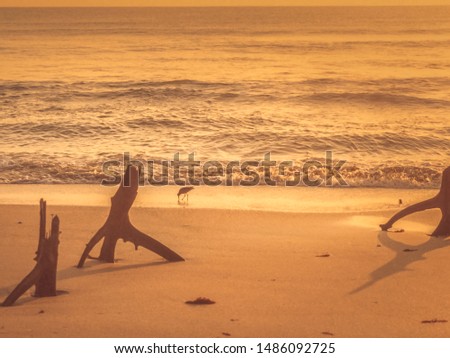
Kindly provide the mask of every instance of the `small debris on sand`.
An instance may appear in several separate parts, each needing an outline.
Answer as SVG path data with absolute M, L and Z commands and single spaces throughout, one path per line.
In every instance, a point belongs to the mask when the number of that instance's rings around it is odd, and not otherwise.
M 231 322 L 235 322 L 240 320 L 239 319 L 230 319 Z
M 381 244 L 377 244 L 377 247 L 381 247 L 382 245 Z
M 332 256 L 331 255 L 327 253 L 327 254 L 316 255 L 316 257 L 320 258 L 324 258 Z
M 222 332 L 222 335 L 225 336 L 231 336 L 231 334 L 227 332 Z
M 405 230 L 401 228 L 390 228 L 386 231 L 388 232 L 395 233 L 403 233 Z
M 424 320 L 420 322 L 423 324 L 427 324 L 442 323 L 446 323 L 449 321 L 445 320 L 438 319 L 435 319 L 431 320 Z
M 22 221 L 18 221 L 17 224 L 22 224 Z
M 46 312 L 44 310 L 40 310 L 38 313 L 38 314 L 42 314 Z
M 409 248 L 405 249 L 404 248 L 403 252 L 410 252 L 419 251 L 416 249 L 407 249 Z
M 199 305 L 204 305 L 215 304 L 216 302 L 209 299 L 210 298 L 203 297 L 199 297 L 193 301 L 191 300 L 185 302 L 186 304 Z
M 330 332 L 325 331 L 321 333 L 323 334 L 321 335 L 334 336 L 334 334 Z

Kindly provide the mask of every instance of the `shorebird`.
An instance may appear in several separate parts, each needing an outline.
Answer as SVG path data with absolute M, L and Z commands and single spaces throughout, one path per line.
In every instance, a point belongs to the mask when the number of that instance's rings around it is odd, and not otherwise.
M 185 187 L 181 188 L 177 194 L 178 198 L 178 203 L 180 203 L 180 195 L 184 195 L 183 196 L 181 199 L 182 202 L 186 197 L 188 203 L 188 193 L 194 189 L 194 187 L 190 186 L 189 187 Z

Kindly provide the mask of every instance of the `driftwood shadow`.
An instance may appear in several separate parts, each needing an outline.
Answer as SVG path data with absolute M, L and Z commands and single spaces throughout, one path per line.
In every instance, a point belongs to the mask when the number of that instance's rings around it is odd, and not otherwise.
M 93 261 L 91 265 L 81 270 L 75 266 L 66 268 L 62 270 L 57 272 L 57 280 L 61 281 L 83 276 L 99 275 L 102 274 L 123 271 L 130 270 L 148 267 L 152 267 L 164 265 L 171 263 L 167 261 L 159 261 L 136 264 L 132 264 L 123 266 L 112 265 L 106 268 L 102 263 L 97 261 Z M 0 290 L 0 297 L 9 295 L 15 287 L 17 285 L 9 285 L 11 286 L 1 287 Z M 21 299 L 17 301 L 16 305 L 20 305 L 26 302 L 31 301 L 35 298 L 32 294 L 31 296 L 26 296 Z M 94 268 L 97 266 L 102 267 L 101 269 L 97 269 L 89 270 L 90 268 Z
M 403 271 L 406 271 L 408 266 L 416 261 L 425 260 L 425 254 L 429 252 L 450 246 L 450 237 L 440 237 L 432 236 L 424 243 L 417 245 L 411 245 L 392 239 L 389 232 L 381 231 L 378 235 L 378 240 L 381 245 L 390 249 L 396 253 L 396 256 L 391 260 L 371 273 L 369 281 L 363 285 L 350 292 L 350 294 L 354 294 L 370 287 L 379 281 Z
M 104 267 L 101 262 L 94 262 L 89 266 L 81 270 L 75 266 L 66 268 L 58 273 L 58 280 L 63 280 L 70 279 L 82 276 L 88 276 L 108 273 L 124 271 L 137 269 L 142 268 L 159 266 L 171 263 L 167 261 L 157 261 L 155 262 L 149 262 L 145 263 L 133 264 L 122 266 L 114 266 Z M 103 268 L 97 269 L 92 269 L 98 266 Z

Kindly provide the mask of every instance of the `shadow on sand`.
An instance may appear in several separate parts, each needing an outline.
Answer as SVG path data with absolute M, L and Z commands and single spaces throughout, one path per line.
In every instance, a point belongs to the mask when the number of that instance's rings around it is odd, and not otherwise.
M 428 241 L 419 245 L 409 245 L 390 238 L 390 232 L 382 231 L 378 235 L 378 240 L 381 245 L 390 249 L 396 253 L 396 256 L 391 260 L 371 273 L 370 276 L 370 280 L 366 283 L 350 292 L 350 294 L 355 294 L 373 285 L 379 281 L 402 271 L 406 270 L 407 266 L 414 262 L 427 259 L 423 256 L 429 252 L 450 246 L 450 237 L 441 237 L 431 236 Z
M 158 266 L 162 265 L 169 264 L 171 263 L 167 261 L 158 261 L 145 263 L 133 264 L 122 266 L 112 264 L 108 264 L 107 266 L 100 269 L 95 269 L 96 266 L 105 266 L 105 262 L 96 261 L 92 261 L 91 266 L 80 269 L 75 266 L 66 268 L 62 270 L 57 272 L 57 280 L 60 281 L 74 278 L 82 276 L 86 276 L 97 275 L 106 273 L 117 272 L 142 268 Z M 18 285 L 13 285 L 9 286 L 0 288 L 0 297 L 7 296 Z M 33 299 L 33 297 L 26 297 L 24 294 L 24 297 L 18 301 L 17 301 L 15 305 L 19 305 L 29 301 Z

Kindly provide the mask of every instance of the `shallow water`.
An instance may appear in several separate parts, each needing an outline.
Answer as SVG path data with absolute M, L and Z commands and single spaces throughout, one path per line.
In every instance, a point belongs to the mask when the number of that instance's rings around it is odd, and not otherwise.
M 289 188 L 260 186 L 251 188 L 237 187 L 197 187 L 189 193 L 189 198 L 185 198 L 179 203 L 176 195 L 180 187 L 175 186 L 157 187 L 141 187 L 133 207 L 174 209 L 183 210 L 208 209 L 243 210 L 295 213 L 359 213 L 376 212 L 388 210 L 398 210 L 406 206 L 431 197 L 436 194 L 436 190 L 399 189 L 377 188 L 345 188 L 297 187 Z M 111 203 L 110 199 L 118 187 L 104 187 L 92 184 L 66 185 L 23 185 L 0 185 L 0 205 L 33 205 L 38 208 L 40 198 L 47 200 L 50 214 L 54 206 L 86 206 L 109 207 Z M 402 205 L 398 203 L 402 198 Z

